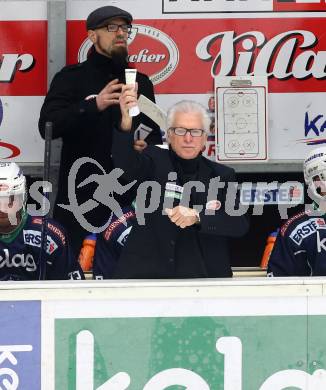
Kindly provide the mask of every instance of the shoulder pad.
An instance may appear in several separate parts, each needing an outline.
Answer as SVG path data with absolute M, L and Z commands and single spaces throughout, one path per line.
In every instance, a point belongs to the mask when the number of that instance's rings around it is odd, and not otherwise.
M 59 238 L 63 245 L 67 244 L 66 243 L 66 236 L 64 231 L 62 227 L 55 221 L 51 219 L 50 218 L 47 222 L 47 229 L 49 233 L 53 232 L 52 233 Z
M 65 245 L 66 241 L 66 237 L 64 229 L 62 228 L 60 224 L 50 218 L 46 220 L 47 222 L 47 232 L 48 236 L 53 234 L 59 238 L 63 245 Z M 40 217 L 33 217 L 32 220 L 32 224 L 41 225 L 43 224 L 44 218 Z
M 307 217 L 309 217 L 309 214 L 312 213 L 308 211 L 304 211 L 297 214 L 296 214 L 286 221 L 282 226 L 280 232 L 281 235 L 284 236 L 287 230 L 291 224 L 306 216 Z
M 124 245 L 119 240 L 124 238 L 124 233 L 128 231 L 130 226 L 132 226 L 135 221 L 136 216 L 135 211 L 131 208 L 123 208 L 123 215 L 119 218 L 113 214 L 113 218 L 111 222 L 107 228 L 102 233 L 103 238 L 108 242 L 113 236 L 120 245 Z

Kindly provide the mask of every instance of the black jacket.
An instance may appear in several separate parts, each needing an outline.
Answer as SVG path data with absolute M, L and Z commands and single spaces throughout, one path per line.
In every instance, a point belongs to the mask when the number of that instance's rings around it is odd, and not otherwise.
M 126 180 L 130 181 L 135 179 L 142 183 L 147 180 L 156 181 L 160 186 L 161 190 L 158 208 L 153 212 L 145 214 L 145 224 L 139 225 L 140 203 L 136 203 L 136 213 L 138 222 L 131 231 L 118 263 L 115 278 L 172 278 L 215 277 L 232 277 L 229 254 L 228 237 L 237 237 L 245 234 L 248 229 L 248 221 L 246 216 L 229 216 L 225 211 L 225 202 L 228 182 L 235 182 L 234 170 L 226 166 L 210 161 L 201 155 L 198 162 L 197 179 L 204 184 L 204 192 L 195 192 L 192 201 L 192 205 L 202 205 L 203 209 L 200 213 L 200 224 L 182 229 L 173 224 L 166 215 L 162 214 L 164 203 L 174 185 L 168 184 L 168 173 L 177 171 L 173 161 L 171 152 L 155 146 L 149 146 L 142 154 L 134 153 L 132 146 L 132 134 L 115 130 L 112 153 L 115 165 L 125 171 Z M 218 190 L 218 195 L 208 200 L 208 189 L 211 178 L 220 177 L 220 181 L 226 183 L 226 188 Z M 215 200 L 221 201 L 221 208 L 212 215 L 206 215 L 209 200 Z M 137 198 L 144 195 L 145 188 L 139 188 Z M 180 186 L 180 176 L 175 184 Z
M 41 110 L 39 122 L 40 134 L 44 137 L 45 121 L 52 121 L 54 125 L 53 138 L 62 137 L 63 143 L 62 147 L 58 189 L 56 203 L 69 204 L 67 193 L 68 187 L 68 174 L 74 162 L 81 157 L 88 157 L 96 160 L 107 173 L 113 168 L 111 156 L 112 130 L 114 125 L 119 124 L 121 117 L 119 106 L 112 106 L 101 113 L 97 109 L 95 99 L 84 100 L 91 95 L 98 94 L 112 79 L 119 78 L 120 82 L 125 82 L 124 75 L 124 69 L 116 68 L 110 59 L 93 51 L 85 62 L 75 65 L 65 67 L 55 75 Z M 79 235 L 79 242 L 84 233 L 71 213 L 56 206 L 54 210 L 54 217 L 62 223 L 71 233 L 73 244 L 76 238 L 72 235 Z M 160 129 L 146 115 L 141 114 L 133 120 L 133 125 L 136 129 L 141 122 L 155 129 L 145 141 L 155 144 L 162 143 Z M 144 95 L 154 101 L 153 85 L 147 76 L 141 73 L 137 73 L 138 93 Z M 102 222 L 108 219 L 110 209 L 100 205 L 85 216 L 94 225 L 101 226 Z M 79 169 L 75 186 L 93 173 L 102 174 L 101 170 L 92 163 L 85 164 Z M 96 185 L 90 184 L 76 191 L 77 200 L 80 204 L 92 198 Z M 129 198 L 123 198 L 120 203 L 129 203 Z

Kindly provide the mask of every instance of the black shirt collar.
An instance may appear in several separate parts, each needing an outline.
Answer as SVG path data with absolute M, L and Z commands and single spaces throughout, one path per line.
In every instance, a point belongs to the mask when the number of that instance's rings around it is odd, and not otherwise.
M 192 159 L 184 159 L 179 156 L 171 149 L 170 150 L 170 154 L 173 162 L 180 166 L 183 172 L 186 173 L 190 173 L 188 174 L 194 173 L 198 170 L 198 166 L 201 155 L 201 153 L 196 157 Z
M 111 58 L 101 54 L 96 51 L 94 47 L 92 47 L 88 59 L 92 64 L 99 68 L 103 69 L 107 73 L 109 72 L 118 77 L 121 82 L 125 82 L 124 79 L 124 72 L 128 65 L 127 61 L 123 62 L 119 62 L 117 63 Z

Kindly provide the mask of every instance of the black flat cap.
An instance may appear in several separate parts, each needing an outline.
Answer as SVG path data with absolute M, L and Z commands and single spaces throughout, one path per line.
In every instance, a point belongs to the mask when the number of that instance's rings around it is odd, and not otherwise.
M 125 19 L 128 24 L 132 24 L 131 23 L 133 19 L 131 14 L 117 7 L 113 6 L 103 6 L 91 12 L 87 18 L 86 25 L 87 30 L 91 30 L 105 26 L 106 22 L 107 21 L 112 18 L 121 18 Z

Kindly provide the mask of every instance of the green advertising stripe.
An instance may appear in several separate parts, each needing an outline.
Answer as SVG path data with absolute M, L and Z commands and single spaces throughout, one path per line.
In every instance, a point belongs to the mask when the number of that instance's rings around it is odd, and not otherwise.
M 94 380 L 94 390 L 116 375 L 126 375 L 130 377 L 129 390 L 141 390 L 149 383 L 147 388 L 159 378 L 163 381 L 172 381 L 167 388 L 171 390 L 195 390 L 194 383 L 198 383 L 196 390 L 206 389 L 202 383 L 206 383 L 209 390 L 267 390 L 275 375 L 285 375 L 284 370 L 298 370 L 312 375 L 316 369 L 326 369 L 326 332 L 320 331 L 326 327 L 326 316 L 310 316 L 307 322 L 307 316 L 252 316 L 248 317 L 213 317 L 145 318 L 75 319 L 55 319 L 55 370 L 56 390 L 76 389 L 76 361 L 83 362 L 83 370 L 81 376 L 86 375 L 85 368 L 93 353 L 95 367 L 89 367 L 90 375 Z M 234 384 L 239 378 L 239 388 L 223 387 L 232 378 Z M 87 353 L 82 353 L 85 346 L 85 339 L 90 340 L 90 346 Z M 298 390 L 294 385 L 283 388 L 287 390 Z M 80 355 L 76 355 L 77 342 L 80 348 Z M 185 386 L 186 380 L 190 381 L 190 387 Z M 231 371 L 227 372 L 227 367 L 232 367 Z M 309 374 L 309 380 L 315 380 Z M 291 376 L 287 380 L 294 380 Z

